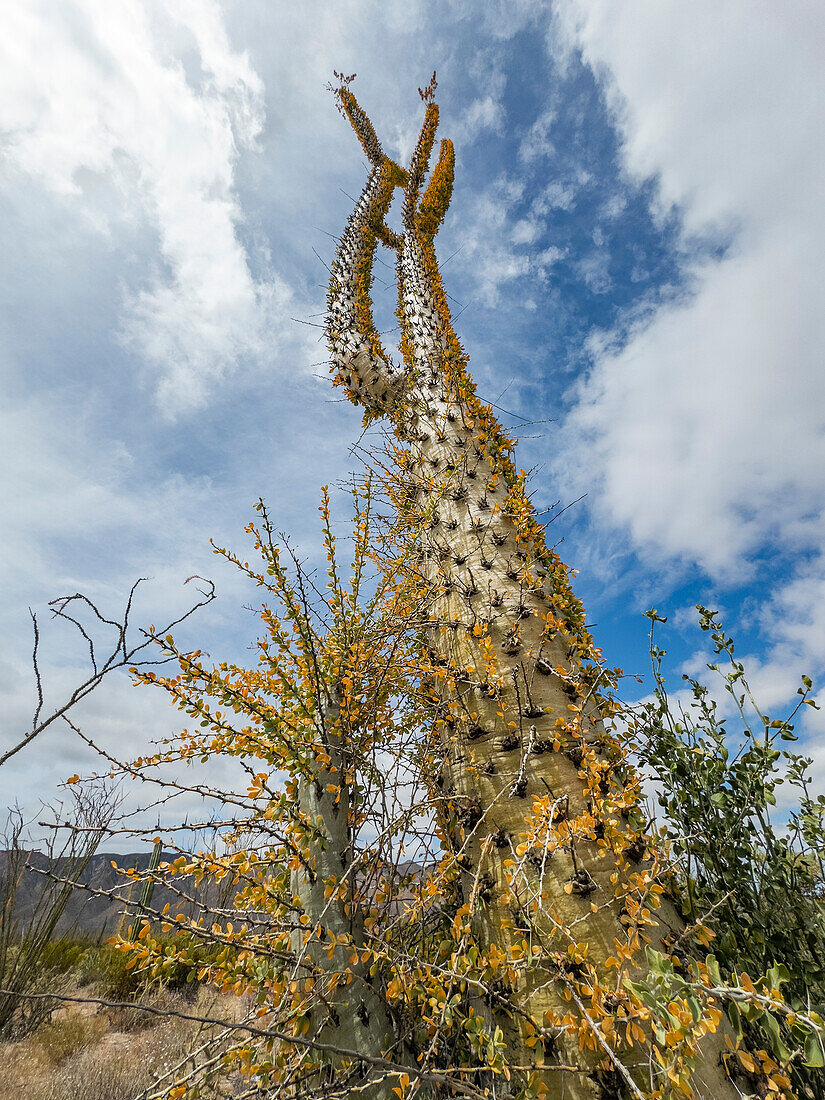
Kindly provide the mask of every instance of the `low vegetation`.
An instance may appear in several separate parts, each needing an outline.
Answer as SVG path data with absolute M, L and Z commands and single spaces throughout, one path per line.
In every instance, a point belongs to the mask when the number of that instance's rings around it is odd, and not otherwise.
M 75 828 L 68 831 L 62 844 L 55 840 L 47 845 L 45 863 L 50 873 L 44 873 L 25 907 L 19 891 L 25 874 L 31 875 L 28 852 L 23 845 L 25 824 L 19 811 L 10 810 L 2 839 L 3 849 L 0 867 L 0 1038 L 19 1036 L 34 1031 L 51 1012 L 53 1002 L 40 996 L 46 992 L 54 992 L 69 967 L 64 952 L 69 948 L 56 935 L 58 924 L 78 881 L 100 841 L 113 809 L 105 788 L 99 788 L 95 794 L 75 793 Z
M 238 1005 L 235 998 L 205 993 L 189 968 L 179 965 L 170 982 L 152 980 L 128 967 L 128 957 L 108 944 L 62 936 L 45 949 L 50 979 L 63 996 L 76 998 L 70 1001 L 50 1000 L 36 1026 L 1 1044 L 5 1073 L 0 1076 L 0 1100 L 102 1100 L 134 1100 L 139 1096 L 165 1092 L 173 1083 L 173 1077 L 164 1078 L 187 1063 L 187 1055 L 214 1030 L 194 1016 L 230 1018 Z M 99 1001 L 121 1002 L 110 1006 Z
M 179 1020 L 170 1019 L 148 1033 L 129 1037 L 127 1042 L 121 1042 L 116 1035 L 107 1036 L 108 1040 L 80 1050 L 62 1065 L 59 1073 L 53 1073 L 34 1083 L 27 1095 L 29 1100 L 133 1100 L 149 1091 L 156 1091 L 159 1083 L 174 1066 L 184 1061 L 194 1038 L 192 1028 Z
M 657 644 L 654 629 L 667 620 L 652 610 L 650 647 L 654 685 L 653 697 L 630 715 L 631 748 L 643 769 L 655 780 L 662 817 L 662 835 L 675 860 L 669 887 L 690 927 L 701 921 L 712 933 L 710 964 L 715 983 L 735 989 L 758 987 L 776 991 L 777 1007 L 746 997 L 728 999 L 727 1010 L 737 1041 L 748 1040 L 739 1060 L 745 1091 L 756 1092 L 759 1079 L 778 1065 L 785 1065 L 797 1097 L 825 1099 L 823 1031 L 825 999 L 825 795 L 812 793 L 811 758 L 795 750 L 796 724 L 809 708 L 820 709 L 811 696 L 812 680 L 803 675 L 795 704 L 781 719 L 768 715 L 754 696 L 732 638 L 725 631 L 717 613 L 699 605 L 699 623 L 713 650 L 710 685 L 685 674 L 680 695 L 668 690 L 663 671 L 664 649 Z M 667 985 L 665 971 L 660 967 L 660 995 Z

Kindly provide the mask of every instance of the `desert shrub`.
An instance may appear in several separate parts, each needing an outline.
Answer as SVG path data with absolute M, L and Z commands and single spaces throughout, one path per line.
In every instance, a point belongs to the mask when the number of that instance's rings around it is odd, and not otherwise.
M 94 948 L 90 940 L 65 936 L 51 941 L 44 946 L 41 956 L 41 967 L 56 974 L 75 974 L 81 971 L 86 957 Z
M 56 1066 L 62 1063 L 68 1058 L 93 1045 L 98 1041 L 107 1028 L 107 1021 L 104 1017 L 73 1012 L 55 1018 L 41 1025 L 37 1031 L 34 1040 L 40 1052 L 51 1065 Z
M 198 969 L 208 961 L 209 949 L 201 943 L 197 943 L 189 933 L 182 933 L 178 935 L 161 934 L 153 939 L 158 953 L 159 965 L 152 972 L 152 980 L 161 982 L 168 990 L 189 996 L 194 996 L 198 988 L 197 975 Z
M 128 959 L 123 953 L 110 944 L 105 944 L 89 951 L 83 960 L 78 977 L 81 984 L 93 986 L 96 992 L 103 998 L 119 1001 L 133 1000 L 144 984 L 144 976 L 127 967 Z
M 208 961 L 208 949 L 201 945 L 189 945 L 190 938 L 161 934 L 153 940 L 159 946 L 153 969 L 148 970 L 129 965 L 133 957 L 111 944 L 89 949 L 84 956 L 78 971 L 78 980 L 83 984 L 93 986 L 102 997 L 120 1001 L 133 1000 L 151 987 L 161 987 L 190 998 L 197 993 L 197 970 Z
M 733 642 L 721 626 L 717 613 L 699 606 L 700 626 L 710 637 L 717 660 L 708 666 L 729 698 L 729 716 L 702 682 L 684 675 L 689 701 L 681 707 L 669 696 L 661 666 L 666 652 L 653 642 L 653 623 L 667 621 L 651 611 L 651 651 L 655 689 L 653 699 L 638 708 L 630 723 L 640 761 L 657 784 L 665 834 L 677 859 L 673 891 L 689 924 L 704 923 L 713 932 L 711 964 L 715 974 L 736 987 L 745 974 L 758 985 L 764 974 L 771 988 L 781 989 L 789 1008 L 812 1019 L 817 1027 L 802 1026 L 802 1018 L 762 1011 L 752 1004 L 741 1011 L 733 1000 L 727 1009 L 736 1033 L 746 1033 L 754 1049 L 767 1048 L 781 1062 L 788 1063 L 797 1096 L 824 1100 L 822 1022 L 825 1018 L 825 795 L 812 794 L 811 758 L 793 751 L 795 718 L 804 707 L 817 705 L 810 697 L 811 680 L 803 675 L 796 705 L 780 720 L 766 715 L 753 697 Z M 781 791 L 785 810 L 777 815 L 777 793 Z

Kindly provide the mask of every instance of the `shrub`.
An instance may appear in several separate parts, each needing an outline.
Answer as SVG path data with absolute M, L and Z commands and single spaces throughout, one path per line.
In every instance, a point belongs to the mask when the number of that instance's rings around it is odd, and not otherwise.
M 81 971 L 87 955 L 95 949 L 89 940 L 64 936 L 47 943 L 43 949 L 41 956 L 41 967 L 56 974 L 74 974 Z
M 153 939 L 159 952 L 154 969 L 149 971 L 128 965 L 132 956 L 110 943 L 87 950 L 79 966 L 78 979 L 81 984 L 94 986 L 98 993 L 106 999 L 121 1001 L 133 1000 L 143 991 L 154 988 L 162 988 L 190 997 L 195 995 L 198 987 L 197 970 L 208 961 L 208 950 L 201 945 L 191 945 L 191 937 L 162 934 Z M 187 950 L 183 956 L 182 948 Z
M 132 1000 L 138 993 L 144 983 L 144 976 L 127 969 L 128 957 L 111 945 L 105 944 L 88 952 L 80 968 L 79 979 L 82 984 L 93 986 L 98 994 L 105 999 L 120 1001 Z
M 668 695 L 661 664 L 666 652 L 653 643 L 653 623 L 667 621 L 651 611 L 651 652 L 655 690 L 653 699 L 638 708 L 630 724 L 640 762 L 657 783 L 659 804 L 664 811 L 664 830 L 677 861 L 673 890 L 690 925 L 701 921 L 714 933 L 712 966 L 717 976 L 737 986 L 745 974 L 758 985 L 764 974 L 770 988 L 781 989 L 787 1006 L 798 1014 L 807 1013 L 818 1027 L 802 1027 L 802 1019 L 729 1003 L 728 1014 L 738 1036 L 745 1032 L 755 1049 L 768 1048 L 779 1062 L 790 1062 L 793 1083 L 798 1096 L 825 1100 L 824 1061 L 821 1020 L 825 1017 L 825 906 L 823 902 L 823 870 L 825 866 L 825 796 L 811 794 L 813 760 L 792 750 L 795 717 L 806 706 L 817 706 L 810 696 L 812 681 L 803 675 L 796 704 L 785 718 L 773 719 L 762 711 L 753 696 L 731 638 L 724 632 L 717 613 L 699 606 L 700 626 L 709 635 L 718 661 L 708 665 L 731 700 L 729 719 L 703 683 L 684 675 L 689 692 L 689 704 L 678 707 Z M 775 808 L 780 787 L 788 810 L 777 818 Z
M 35 1043 L 44 1057 L 51 1065 L 56 1066 L 62 1063 L 68 1058 L 96 1044 L 107 1028 L 107 1020 L 103 1017 L 72 1012 L 53 1019 L 41 1025 L 35 1035 Z

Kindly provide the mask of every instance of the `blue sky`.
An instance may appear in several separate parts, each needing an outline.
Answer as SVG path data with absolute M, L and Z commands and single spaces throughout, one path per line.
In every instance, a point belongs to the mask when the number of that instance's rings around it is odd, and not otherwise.
M 195 572 L 215 578 L 221 598 L 187 638 L 220 658 L 242 658 L 255 633 L 251 592 L 210 554 L 209 539 L 242 548 L 244 526 L 259 495 L 306 556 L 317 554 L 317 490 L 346 476 L 361 423 L 329 385 L 318 330 L 293 319 L 320 322 L 327 263 L 365 172 L 360 150 L 324 87 L 334 70 L 359 73 L 354 87 L 389 151 L 408 157 L 421 117 L 417 89 L 437 69 L 443 133 L 457 144 L 457 179 L 453 203 L 438 243 L 446 283 L 481 394 L 508 409 L 541 507 L 587 495 L 552 526 L 608 660 L 633 674 L 646 672 L 646 607 L 671 614 L 667 641 L 675 673 L 700 669 L 705 658 L 691 607 L 698 601 L 722 608 L 765 706 L 782 710 L 804 672 L 821 677 L 825 664 L 825 448 L 823 142 L 825 12 L 813 1 L 560 0 L 556 3 L 268 2 L 35 0 L 10 14 L 0 78 L 0 196 L 3 212 L 0 445 L 4 462 L 0 679 L 11 738 L 32 709 L 28 608 L 81 589 L 115 611 L 136 576 L 150 576 L 139 612 L 148 623 L 185 604 L 184 578 Z M 175 726 L 165 700 L 115 681 L 90 702 L 82 719 L 90 735 L 124 753 Z M 67 731 L 54 729 L 2 770 L 0 796 L 33 809 L 67 776 L 95 765 Z M 83 653 L 44 613 L 44 674 L 54 700 L 77 676 Z M 820 775 L 825 767 L 821 725 L 814 714 L 805 732 Z M 376 285 L 377 315 L 391 325 L 395 292 Z

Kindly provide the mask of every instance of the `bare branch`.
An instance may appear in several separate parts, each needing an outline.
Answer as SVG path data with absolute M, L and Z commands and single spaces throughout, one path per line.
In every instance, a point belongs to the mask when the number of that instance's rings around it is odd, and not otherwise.
M 159 630 L 140 630 L 144 640 L 130 644 L 127 635 L 135 591 L 145 578 L 138 579 L 130 589 L 121 621 L 106 618 L 91 599 L 82 593 L 58 598 L 49 603 L 55 617 L 64 619 L 73 624 L 88 645 L 92 673 L 74 688 L 62 704 L 43 718 L 44 696 L 42 674 L 39 661 L 40 634 L 36 615 L 30 610 L 34 631 L 33 664 L 37 701 L 30 729 L 15 744 L 0 755 L 0 767 L 24 748 L 55 721 L 63 717 L 83 699 L 98 687 L 104 678 L 113 671 L 149 664 L 163 664 L 172 658 L 166 657 L 156 661 L 148 661 L 142 656 L 148 647 L 216 598 L 214 582 L 193 575 L 185 581 L 202 580 L 207 588 L 198 590 L 202 597 L 181 615 Z M 116 639 L 104 660 L 99 662 L 93 639 L 80 619 L 66 612 L 76 603 L 89 610 L 101 624 L 116 629 Z

